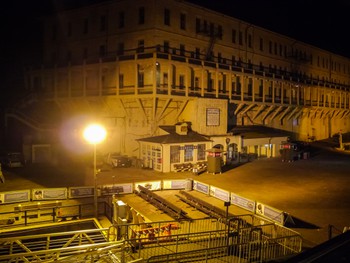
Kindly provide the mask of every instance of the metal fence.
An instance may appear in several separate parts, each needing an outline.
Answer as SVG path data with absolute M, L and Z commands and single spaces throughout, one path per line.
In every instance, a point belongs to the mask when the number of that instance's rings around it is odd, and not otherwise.
M 289 229 L 274 223 L 269 223 L 252 215 L 245 215 L 231 218 L 224 221 L 210 218 L 184 221 L 167 221 L 137 224 L 122 224 L 114 225 L 109 228 L 72 231 L 68 232 L 50 233 L 25 236 L 0 238 L 0 262 L 49 262 L 54 261 L 79 262 L 83 255 L 93 262 L 180 262 L 227 262 L 262 262 L 296 254 L 301 251 L 302 239 L 299 234 Z M 76 221 L 66 222 L 74 225 Z
M 211 218 L 178 222 L 172 221 L 140 224 L 118 225 L 118 237 L 126 240 L 130 247 L 133 258 L 142 258 L 150 262 L 177 262 L 181 257 L 181 262 L 201 261 L 206 262 L 214 261 L 231 262 L 261 262 L 291 255 L 301 252 L 302 244 L 302 238 L 298 233 L 279 225 L 272 223 L 252 215 L 245 215 L 232 218 L 225 222 Z

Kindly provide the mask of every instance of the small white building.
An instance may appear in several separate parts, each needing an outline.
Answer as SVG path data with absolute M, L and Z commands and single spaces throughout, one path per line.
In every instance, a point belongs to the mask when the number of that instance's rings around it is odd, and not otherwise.
M 182 170 L 190 170 L 193 165 L 207 161 L 207 154 L 206 150 L 212 148 L 212 141 L 207 137 L 199 134 L 191 130 L 191 124 L 188 122 L 181 122 L 171 126 L 159 126 L 166 133 L 162 135 L 138 139 L 140 146 L 140 157 L 143 163 L 144 168 L 149 168 L 161 172 L 168 172 Z

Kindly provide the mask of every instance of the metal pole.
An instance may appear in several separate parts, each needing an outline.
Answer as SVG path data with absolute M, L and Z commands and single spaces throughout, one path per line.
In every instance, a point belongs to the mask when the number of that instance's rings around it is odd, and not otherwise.
M 98 216 L 98 208 L 97 191 L 97 182 L 96 178 L 97 177 L 96 164 L 96 142 L 94 145 L 94 153 L 93 168 L 94 186 L 94 216 L 97 220 Z

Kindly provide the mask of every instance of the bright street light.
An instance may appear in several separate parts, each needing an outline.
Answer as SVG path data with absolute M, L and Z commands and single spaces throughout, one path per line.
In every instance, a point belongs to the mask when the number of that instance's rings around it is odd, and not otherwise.
M 97 190 L 97 185 L 96 178 L 97 174 L 96 163 L 96 145 L 102 142 L 105 138 L 107 133 L 104 127 L 98 124 L 91 124 L 85 128 L 83 135 L 84 138 L 88 143 L 93 144 L 94 148 L 93 172 L 94 184 L 94 215 L 97 220 L 98 216 L 98 209 Z

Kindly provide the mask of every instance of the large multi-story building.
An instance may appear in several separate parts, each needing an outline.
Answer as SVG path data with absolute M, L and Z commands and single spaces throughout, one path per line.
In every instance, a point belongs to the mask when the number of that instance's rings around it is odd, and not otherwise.
M 44 36 L 42 66 L 26 71 L 27 88 L 34 96 L 6 116 L 19 120 L 34 131 L 24 137 L 24 144 L 55 144 L 60 133 L 69 146 L 77 136 L 76 132 L 86 119 L 97 119 L 105 124 L 109 132 L 107 142 L 102 148 L 142 157 L 143 153 L 152 159 L 152 146 L 157 152 L 162 148 L 148 145 L 149 149 L 141 150 L 140 139 L 162 135 L 165 131 L 160 126 L 174 125 L 180 122 L 191 123 L 191 129 L 212 139 L 215 145 L 215 138 L 224 138 L 217 143 L 225 145 L 225 138 L 235 145 L 240 152 L 245 143 L 231 135 L 230 128 L 237 126 L 260 125 L 292 132 L 298 140 L 323 139 L 341 131 L 350 132 L 350 59 L 237 19 L 181 0 L 115 0 L 60 12 L 54 15 L 43 18 Z M 268 155 L 264 145 L 257 152 Z M 186 158 L 186 152 L 179 157 Z

